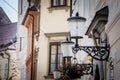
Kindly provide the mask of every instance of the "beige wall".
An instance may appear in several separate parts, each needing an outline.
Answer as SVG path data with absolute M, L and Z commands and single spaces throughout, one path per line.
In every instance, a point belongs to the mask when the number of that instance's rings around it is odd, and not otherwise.
M 108 22 L 106 26 L 106 31 L 108 35 L 109 39 L 110 47 L 111 45 L 110 52 L 110 57 L 112 57 L 114 61 L 114 80 L 119 80 L 120 78 L 120 47 L 119 49 L 120 45 L 120 7 L 119 9 L 120 5 L 120 0 L 113 0 L 115 1 L 111 0 L 106 0 L 107 5 L 109 5 L 109 13 Z M 108 80 L 109 80 L 110 76 L 108 76 L 107 79 Z M 108 70 L 108 74 L 107 75 L 109 75 L 110 74 Z
M 67 18 L 68 18 L 70 14 L 69 11 L 69 7 L 68 9 L 64 7 L 62 9 L 61 7 L 55 8 L 50 8 L 50 3 L 51 5 L 50 0 L 41 0 L 41 10 L 40 15 L 41 13 L 41 19 L 40 17 L 41 23 L 40 22 L 41 25 L 40 26 L 42 30 L 46 33 L 62 32 L 64 32 L 68 31 L 68 25 Z
M 40 36 L 39 40 L 38 44 L 39 42 L 38 46 L 40 47 L 38 55 L 38 59 L 37 74 L 37 80 L 44 80 L 44 76 L 47 76 L 48 75 L 48 71 L 49 65 L 48 66 L 49 58 L 49 42 L 60 42 L 60 41 L 65 39 L 67 37 L 63 35 L 60 34 L 63 32 L 67 32 L 69 31 L 67 19 L 68 18 L 70 14 L 69 11 L 69 7 L 64 7 L 50 8 L 50 0 L 41 0 L 41 4 L 40 19 Z M 48 36 L 44 34 L 48 34 L 49 35 L 49 33 L 53 33 L 53 35 L 52 35 Z M 60 35 L 61 36 L 56 36 L 56 33 L 59 33 Z
M 120 47 L 119 49 L 120 45 L 120 26 L 119 28 L 120 22 L 120 16 L 119 19 L 115 22 L 114 23 L 112 26 L 112 27 L 108 33 L 109 38 L 109 42 L 111 46 L 111 55 L 110 53 L 111 57 L 115 58 L 114 59 L 114 67 L 115 65 L 114 70 L 114 76 L 115 80 L 119 80 L 120 72 Z M 113 56 L 114 55 L 116 56 Z

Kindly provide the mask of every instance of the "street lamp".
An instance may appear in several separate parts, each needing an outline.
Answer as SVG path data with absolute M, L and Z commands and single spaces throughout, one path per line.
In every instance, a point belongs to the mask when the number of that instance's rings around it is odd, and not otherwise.
M 61 49 L 63 53 L 63 57 L 72 57 L 73 56 L 72 47 L 74 44 L 75 43 L 67 38 L 65 41 L 61 42 Z
M 62 50 L 64 54 L 68 54 L 64 56 L 66 56 L 70 53 L 71 54 L 73 52 L 75 55 L 80 49 L 80 51 L 83 50 L 85 52 L 94 59 L 101 61 L 106 60 L 108 59 L 109 55 L 110 47 L 107 42 L 106 40 L 105 44 L 107 45 L 103 46 L 79 46 L 78 41 L 78 39 L 82 39 L 83 38 L 82 35 L 83 37 L 84 26 L 86 19 L 84 17 L 80 17 L 78 12 L 77 11 L 76 16 L 68 18 L 67 21 L 69 22 L 70 32 L 70 37 L 71 39 L 75 39 L 75 44 L 76 45 L 72 46 L 69 39 L 69 42 L 68 40 L 64 42 L 61 43 Z M 71 46 L 73 47 L 68 47 Z M 69 49 L 64 49 L 67 48 Z M 73 42 L 72 43 L 73 45 Z M 72 52 L 71 51 L 72 49 Z
M 83 32 L 84 26 L 86 19 L 87 18 L 81 17 L 80 17 L 78 12 L 77 11 L 76 16 L 68 18 L 67 21 L 69 22 L 70 32 L 71 38 L 76 38 L 74 39 L 79 38 L 79 39 L 83 38 L 82 35 L 83 37 Z

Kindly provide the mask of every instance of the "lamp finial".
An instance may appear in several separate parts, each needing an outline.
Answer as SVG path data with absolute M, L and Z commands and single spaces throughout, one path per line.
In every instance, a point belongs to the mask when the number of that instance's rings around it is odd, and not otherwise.
M 76 16 L 79 16 L 79 13 L 77 11 Z

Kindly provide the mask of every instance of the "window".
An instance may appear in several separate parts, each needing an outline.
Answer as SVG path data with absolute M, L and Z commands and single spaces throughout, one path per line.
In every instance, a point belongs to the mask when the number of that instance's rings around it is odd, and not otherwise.
M 50 43 L 50 52 L 49 65 L 49 74 L 53 74 L 53 71 L 58 68 L 58 65 L 63 63 L 62 53 L 60 45 L 61 44 L 57 42 L 54 42 Z
M 7 79 L 8 69 L 8 64 L 6 62 L 4 69 L 4 79 L 6 80 Z
M 67 0 L 51 0 L 51 7 L 57 7 L 62 6 L 66 6 Z

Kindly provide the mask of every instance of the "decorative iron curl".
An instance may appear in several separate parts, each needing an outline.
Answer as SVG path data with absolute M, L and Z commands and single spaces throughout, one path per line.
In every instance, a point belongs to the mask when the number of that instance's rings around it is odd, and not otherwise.
M 104 60 L 108 60 L 108 59 L 110 52 L 109 53 L 110 49 L 110 46 L 109 45 L 104 47 L 102 46 L 82 46 L 72 47 L 72 50 L 75 55 L 79 50 L 83 50 L 85 52 L 94 59 L 102 61 Z
M 83 75 L 87 75 L 91 74 L 92 76 L 93 72 L 93 64 L 91 63 L 87 64 L 77 64 L 80 65 L 82 69 L 82 73 Z

